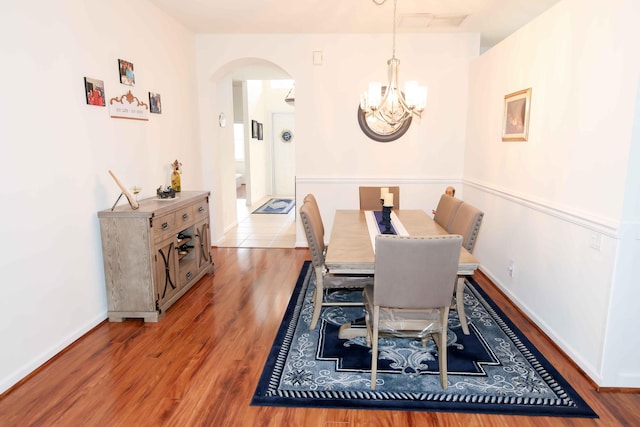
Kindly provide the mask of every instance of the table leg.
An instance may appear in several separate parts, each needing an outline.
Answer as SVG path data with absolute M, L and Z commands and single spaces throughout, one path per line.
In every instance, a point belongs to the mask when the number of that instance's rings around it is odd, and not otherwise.
M 470 334 L 465 311 L 464 308 L 464 296 L 465 280 L 465 276 L 459 276 L 457 280 L 456 289 L 456 308 L 463 332 L 466 336 Z

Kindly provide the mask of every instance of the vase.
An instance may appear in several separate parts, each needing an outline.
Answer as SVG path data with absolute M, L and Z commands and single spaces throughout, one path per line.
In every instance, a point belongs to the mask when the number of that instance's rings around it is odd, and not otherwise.
M 173 171 L 171 177 L 171 186 L 176 192 L 180 192 L 181 190 L 181 177 L 179 172 L 175 171 Z

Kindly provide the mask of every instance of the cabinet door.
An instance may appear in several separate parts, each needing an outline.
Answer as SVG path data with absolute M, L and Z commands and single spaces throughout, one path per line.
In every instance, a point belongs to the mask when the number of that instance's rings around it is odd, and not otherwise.
M 179 289 L 176 275 L 177 265 L 177 253 L 175 240 L 171 239 L 156 245 L 156 251 L 154 259 L 155 267 L 155 289 L 157 301 L 157 308 L 162 307 L 165 301 L 168 301 L 173 295 L 177 293 Z
M 209 224 L 208 219 L 197 224 L 196 225 L 196 231 L 198 251 L 198 269 L 200 270 L 208 266 L 213 264 L 211 257 L 211 250 L 210 235 Z

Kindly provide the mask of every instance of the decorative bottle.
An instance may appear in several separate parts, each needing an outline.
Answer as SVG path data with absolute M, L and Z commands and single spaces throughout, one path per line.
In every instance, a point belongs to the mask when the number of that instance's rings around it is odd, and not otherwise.
M 180 192 L 181 190 L 181 168 L 182 164 L 177 160 L 175 160 L 171 165 L 173 169 L 173 171 L 171 175 L 171 184 L 172 190 L 173 188 L 175 192 Z

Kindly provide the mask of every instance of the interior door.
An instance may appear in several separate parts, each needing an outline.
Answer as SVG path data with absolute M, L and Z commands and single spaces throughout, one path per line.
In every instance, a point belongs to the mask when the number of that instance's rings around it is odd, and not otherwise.
M 272 130 L 273 134 L 271 139 L 273 146 L 273 194 L 276 196 L 295 196 L 295 130 L 294 113 L 273 113 L 272 120 L 273 125 Z

